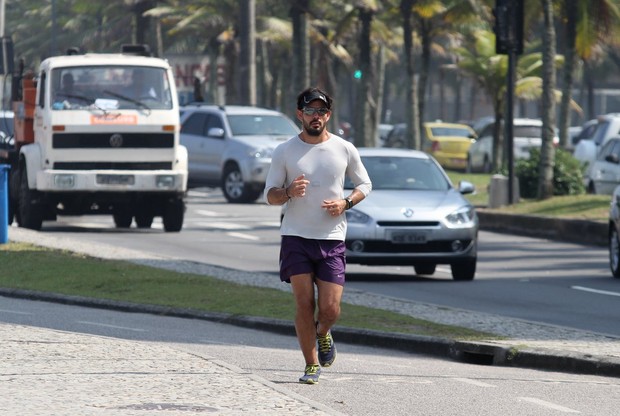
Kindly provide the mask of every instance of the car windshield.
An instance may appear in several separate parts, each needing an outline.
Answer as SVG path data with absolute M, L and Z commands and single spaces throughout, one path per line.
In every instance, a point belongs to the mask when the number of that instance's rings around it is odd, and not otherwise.
M 228 119 L 233 135 L 237 136 L 246 135 L 274 135 L 291 137 L 299 133 L 299 129 L 285 116 L 277 115 L 229 115 Z
M 164 68 L 133 66 L 81 66 L 57 68 L 51 72 L 52 106 L 54 110 L 97 109 L 109 110 L 122 109 L 172 109 L 172 99 L 168 74 Z
M 468 137 L 472 134 L 468 129 L 455 127 L 432 127 L 431 130 L 433 136 L 436 137 L 448 136 L 459 137 Z
M 13 136 L 14 132 L 14 120 L 12 116 L 0 116 L 0 131 L 2 135 L 7 136 Z
M 436 164 L 430 160 L 407 157 L 370 156 L 361 158 L 367 170 L 372 183 L 372 190 L 428 190 L 445 191 L 450 189 L 451 185 Z M 347 177 L 345 188 L 352 189 L 353 185 Z

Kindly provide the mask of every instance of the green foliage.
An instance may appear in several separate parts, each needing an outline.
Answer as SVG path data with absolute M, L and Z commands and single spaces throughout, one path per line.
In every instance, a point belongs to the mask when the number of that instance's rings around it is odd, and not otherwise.
M 581 164 L 568 152 L 562 149 L 556 149 L 553 174 L 553 196 L 574 195 L 580 195 L 585 193 L 585 187 L 583 183 L 583 169 Z M 515 175 L 519 180 L 519 186 L 520 196 L 524 198 L 536 198 L 539 184 L 540 149 L 532 149 L 530 159 L 518 159 L 515 165 Z

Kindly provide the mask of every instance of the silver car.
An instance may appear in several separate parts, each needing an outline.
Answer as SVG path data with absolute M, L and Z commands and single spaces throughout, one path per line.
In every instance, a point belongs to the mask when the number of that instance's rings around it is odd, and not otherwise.
M 204 186 L 221 187 L 224 195 L 229 202 L 238 203 L 254 202 L 262 193 L 274 148 L 279 144 L 298 134 L 300 129 L 290 118 L 278 111 L 248 106 L 191 105 L 181 109 L 181 128 L 180 141 L 188 150 L 189 187 Z
M 620 136 L 609 139 L 603 146 L 595 160 L 588 166 L 584 175 L 584 184 L 588 192 L 592 194 L 601 194 L 612 195 L 615 189 L 620 183 Z
M 540 148 L 542 143 L 542 123 L 541 119 L 513 118 L 513 151 L 514 159 L 526 159 L 530 157 L 530 150 L 533 148 Z M 478 139 L 469 148 L 467 158 L 467 172 L 479 172 L 490 173 L 492 168 L 493 146 L 493 136 L 494 120 L 491 120 L 485 127 L 481 129 Z M 556 145 L 560 142 L 556 132 L 553 140 Z
M 450 264 L 453 280 L 474 280 L 477 261 L 477 240 L 479 225 L 475 209 L 463 195 L 474 191 L 474 185 L 468 182 L 462 182 L 455 189 L 441 166 L 427 153 L 412 150 L 388 148 L 359 148 L 360 155 L 372 181 L 373 190 L 363 202 L 346 212 L 348 224 L 346 239 L 346 257 L 348 263 L 368 265 L 412 265 L 417 274 L 432 275 L 438 264 Z M 351 188 L 353 184 L 347 183 L 345 188 Z

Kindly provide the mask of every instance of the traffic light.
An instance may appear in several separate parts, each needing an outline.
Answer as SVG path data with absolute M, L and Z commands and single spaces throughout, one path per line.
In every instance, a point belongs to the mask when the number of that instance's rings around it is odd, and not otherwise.
M 362 71 L 359 69 L 358 69 L 354 71 L 354 79 L 356 79 L 358 80 L 362 78 Z
M 523 54 L 523 16 L 524 10 L 523 8 L 524 0 L 496 0 L 496 4 L 493 10 L 494 20 L 493 30 L 496 37 L 496 53 L 501 54 L 507 54 L 512 51 L 518 54 Z

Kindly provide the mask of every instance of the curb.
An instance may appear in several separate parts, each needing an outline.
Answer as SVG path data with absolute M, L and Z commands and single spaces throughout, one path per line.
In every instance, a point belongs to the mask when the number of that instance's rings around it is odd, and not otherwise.
M 561 351 L 537 349 L 521 349 L 516 346 L 509 347 L 496 345 L 489 342 L 460 341 L 434 337 L 392 333 L 343 327 L 337 327 L 338 340 L 353 344 L 378 347 L 444 358 L 450 358 L 457 361 L 473 364 L 518 367 L 561 372 L 602 376 L 620 377 L 620 359 Z M 291 321 L 257 317 L 249 317 L 220 313 L 205 312 L 189 309 L 184 309 L 67 295 L 27 290 L 0 288 L 0 296 L 42 301 L 127 312 L 133 312 L 175 317 L 197 319 L 294 336 L 295 328 Z
M 479 219 L 480 229 L 490 231 L 527 236 L 588 245 L 603 246 L 608 245 L 608 226 L 606 222 L 589 220 L 556 218 L 545 216 L 524 215 L 501 213 L 478 208 L 476 210 Z

